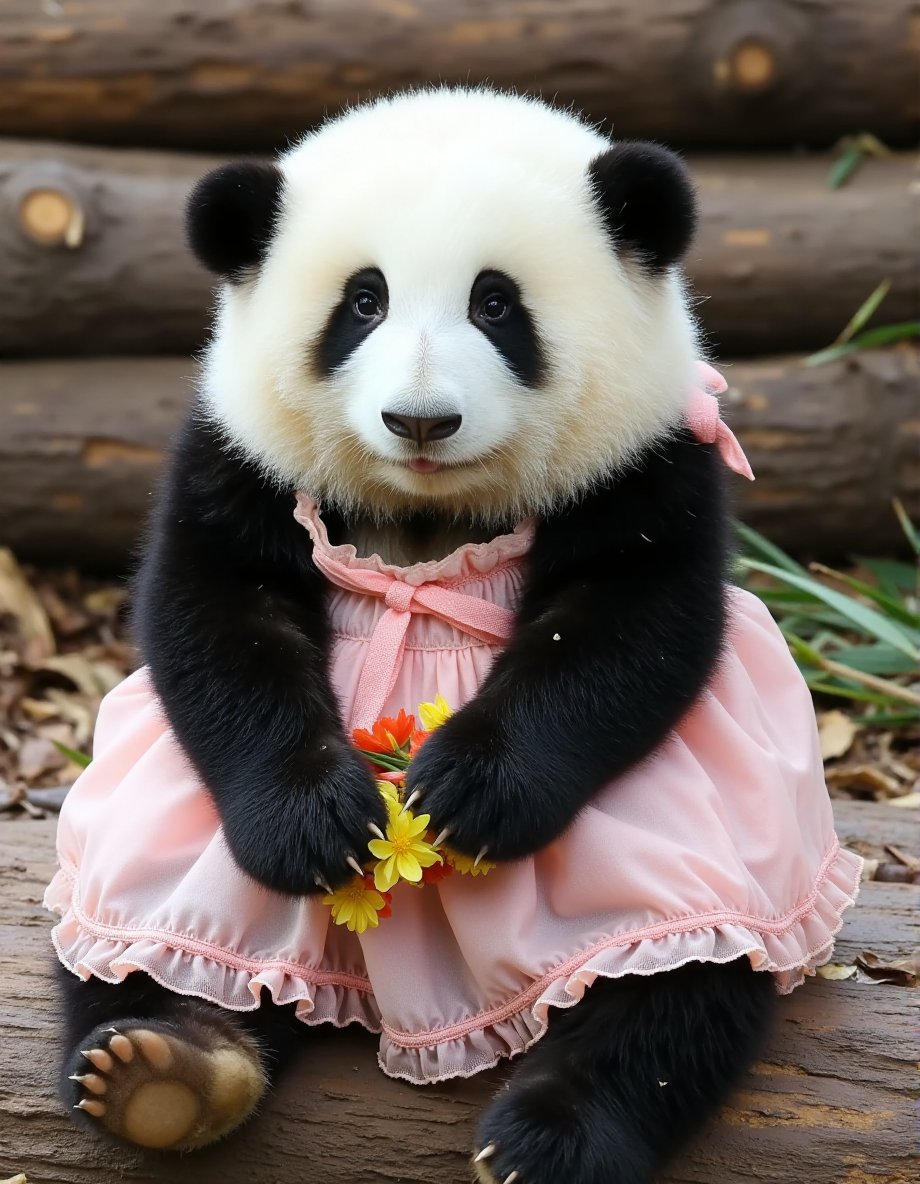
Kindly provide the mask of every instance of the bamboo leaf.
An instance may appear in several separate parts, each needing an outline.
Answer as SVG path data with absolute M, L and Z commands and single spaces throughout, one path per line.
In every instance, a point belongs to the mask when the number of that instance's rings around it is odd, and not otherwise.
M 915 663 L 909 657 L 893 647 L 884 643 L 877 643 L 861 646 L 845 646 L 833 649 L 829 654 L 835 661 L 865 673 L 877 675 L 892 675 L 913 674 L 916 669 Z
M 827 175 L 826 182 L 829 189 L 835 190 L 843 186 L 857 170 L 864 160 L 864 152 L 857 143 L 852 143 L 844 149 L 840 156 L 836 159 Z

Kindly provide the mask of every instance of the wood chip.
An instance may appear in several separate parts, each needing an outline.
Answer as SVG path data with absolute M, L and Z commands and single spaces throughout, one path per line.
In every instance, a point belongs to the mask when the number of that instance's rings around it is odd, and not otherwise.
M 890 844 L 886 844 L 885 849 L 899 862 L 905 865 L 913 871 L 920 871 L 920 857 L 907 852 L 900 848 Z
M 916 808 L 920 807 L 920 792 L 913 792 L 890 799 L 888 802 L 889 805 L 901 808 Z
M 846 980 L 855 976 L 858 968 L 854 965 L 828 963 L 818 967 L 816 971 L 817 975 L 825 979 L 835 981 L 841 981 Z

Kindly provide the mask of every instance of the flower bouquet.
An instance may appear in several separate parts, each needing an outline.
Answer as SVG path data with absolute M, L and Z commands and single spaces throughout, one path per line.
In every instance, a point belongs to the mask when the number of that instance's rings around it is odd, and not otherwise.
M 387 808 L 387 823 L 385 832 L 374 826 L 364 867 L 355 858 L 349 861 L 357 873 L 352 881 L 322 898 L 322 903 L 331 909 L 333 922 L 359 934 L 391 915 L 392 890 L 400 880 L 417 888 L 437 883 L 455 872 L 475 876 L 486 875 L 495 865 L 481 858 L 473 858 L 452 850 L 445 843 L 446 831 L 434 836 L 429 829 L 430 815 L 412 813 L 415 795 L 405 796 L 405 776 L 412 759 L 432 732 L 451 715 L 451 708 L 439 694 L 433 702 L 419 704 L 418 715 L 423 728 L 417 729 L 415 717 L 401 709 L 397 717 L 383 717 L 369 729 L 356 729 L 351 736 L 354 744 L 370 764 Z

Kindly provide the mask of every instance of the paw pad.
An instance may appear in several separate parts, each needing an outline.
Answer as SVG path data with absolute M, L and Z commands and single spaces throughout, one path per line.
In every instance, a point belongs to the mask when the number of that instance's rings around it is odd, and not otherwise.
M 73 1106 L 115 1136 L 147 1148 L 188 1150 L 203 1146 L 225 1135 L 250 1115 L 265 1089 L 265 1079 L 254 1048 L 242 1034 L 237 1044 L 215 1026 L 198 1023 L 186 1034 L 178 1024 L 160 1029 L 144 1026 L 97 1029 L 80 1053 L 81 1067 L 68 1078 L 74 1082 L 77 1099 Z

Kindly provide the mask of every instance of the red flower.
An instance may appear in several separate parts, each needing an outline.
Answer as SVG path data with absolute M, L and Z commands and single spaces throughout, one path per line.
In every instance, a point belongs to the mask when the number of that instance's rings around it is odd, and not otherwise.
M 413 735 L 415 727 L 414 716 L 408 714 L 401 708 L 397 718 L 383 717 L 375 723 L 370 731 L 366 729 L 355 729 L 352 734 L 355 746 L 363 752 L 387 754 L 404 750 Z
M 382 891 L 378 894 L 383 897 L 385 904 L 383 908 L 379 910 L 377 914 L 380 919 L 388 918 L 392 916 L 392 893 L 388 891 Z M 367 872 L 364 876 L 364 880 L 367 887 L 370 890 L 378 891 L 375 887 L 373 872 Z
M 445 861 L 440 864 L 434 864 L 422 870 L 422 880 L 424 884 L 435 884 L 440 882 L 450 875 L 451 875 L 454 869 L 450 864 Z M 384 916 L 383 911 L 379 915 Z

